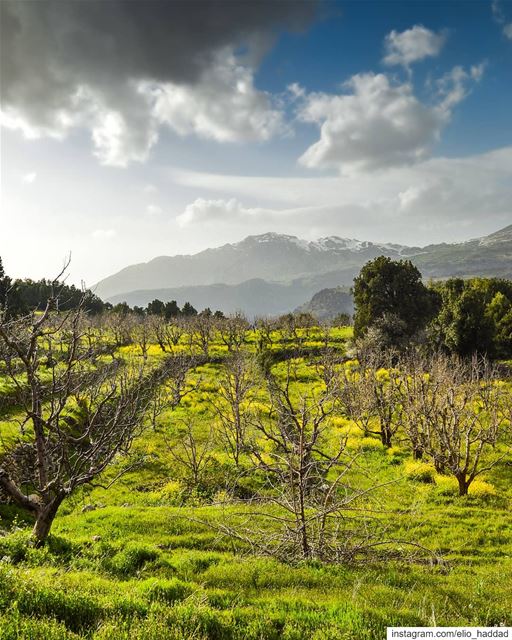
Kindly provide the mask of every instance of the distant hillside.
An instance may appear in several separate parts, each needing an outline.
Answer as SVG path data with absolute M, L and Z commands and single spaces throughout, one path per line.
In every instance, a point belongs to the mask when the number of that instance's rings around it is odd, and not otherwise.
M 442 278 L 452 276 L 469 277 L 476 276 L 512 278 L 512 224 L 505 228 L 488 236 L 459 244 L 446 244 L 429 246 L 424 248 L 422 253 L 410 258 L 418 267 L 425 277 Z
M 180 307 L 188 301 L 199 311 L 209 306 L 213 311 L 218 309 L 226 313 L 231 313 L 241 310 L 249 317 L 253 318 L 259 315 L 277 315 L 288 312 L 296 307 L 317 290 L 318 286 L 315 282 L 295 281 L 289 284 L 273 283 L 260 279 L 253 279 L 237 285 L 216 284 L 203 286 L 156 289 L 135 291 L 113 297 L 109 300 L 114 303 L 125 301 L 131 306 L 145 306 L 156 298 L 163 301 L 176 300 Z
M 421 249 L 374 243 L 336 237 L 322 238 L 315 242 L 308 242 L 293 236 L 269 233 L 259 236 L 249 236 L 240 242 L 206 250 L 193 255 L 181 255 L 170 257 L 159 257 L 145 263 L 130 266 L 99 282 L 93 289 L 102 299 L 109 299 L 120 294 L 143 289 L 155 289 L 214 284 L 239 284 L 245 281 L 255 279 L 284 282 L 340 270 L 347 273 L 346 284 L 350 284 L 353 273 L 357 273 L 365 262 L 381 254 L 397 257 L 414 254 Z
M 145 305 L 156 297 L 164 301 L 175 299 L 181 304 L 188 300 L 198 308 L 210 307 L 229 312 L 240 309 L 250 316 L 288 312 L 302 304 L 323 289 L 351 286 L 354 278 L 367 261 L 379 255 L 386 255 L 394 259 L 409 258 L 417 265 L 425 278 L 446 278 L 452 276 L 494 276 L 512 279 L 512 225 L 490 235 L 463 243 L 432 245 L 422 248 L 390 244 L 380 244 L 336 237 L 323 238 L 310 243 L 293 236 L 270 233 L 259 236 L 249 236 L 243 241 L 187 256 L 161 257 L 140 265 L 133 265 L 101 281 L 94 289 L 96 294 L 112 302 L 126 301 L 130 304 Z
M 294 311 L 298 313 L 303 312 L 312 314 L 317 318 L 321 320 L 330 320 L 343 313 L 352 315 L 354 311 L 353 297 L 346 288 L 336 287 L 338 288 L 325 288 L 315 294 L 308 303 L 301 305 Z

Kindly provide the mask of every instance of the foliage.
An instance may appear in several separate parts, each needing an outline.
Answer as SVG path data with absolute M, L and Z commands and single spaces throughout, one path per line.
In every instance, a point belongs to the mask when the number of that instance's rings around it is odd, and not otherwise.
M 415 373 L 404 360 L 348 361 L 345 354 L 352 329 L 298 326 L 294 319 L 261 322 L 253 329 L 239 320 L 205 316 L 214 323 L 208 338 L 208 359 L 200 342 L 189 337 L 199 327 L 178 319 L 119 312 L 88 319 L 80 348 L 96 354 L 90 372 L 114 365 L 135 373 L 144 359 L 137 330 L 147 321 L 146 365 L 159 400 L 131 444 L 131 453 L 141 464 L 132 469 L 124 457 L 115 457 L 94 484 L 78 488 L 62 505 L 44 549 L 29 547 L 31 519 L 15 519 L 13 505 L 0 505 L 0 639 L 179 640 L 380 639 L 388 625 L 510 625 L 512 535 L 510 529 L 510 382 L 496 380 L 501 424 L 495 443 L 482 448 L 481 467 L 491 467 L 472 482 L 467 496 L 458 496 L 458 481 L 433 469 L 428 450 L 416 461 L 404 407 L 408 381 L 426 385 L 426 400 L 431 392 L 428 361 Z M 6 370 L 0 370 L 0 398 L 12 398 L 2 406 L 0 451 L 9 448 L 23 415 L 13 385 L 26 389 L 27 381 L 17 368 L 16 382 L 6 386 Z M 76 439 L 91 402 L 84 390 L 84 403 L 70 402 L 62 416 L 69 434 Z M 54 366 L 41 339 L 41 386 L 48 390 L 54 371 L 61 372 L 67 351 L 54 350 Z M 309 530 L 310 553 L 300 553 L 300 537 L 287 536 L 305 522 Z M 382 445 L 381 422 L 391 404 L 391 448 Z M 468 407 L 468 416 L 479 415 L 485 431 L 491 413 L 475 403 Z M 303 522 L 292 498 L 302 494 L 306 508 Z M 331 521 L 321 545 L 322 514 Z M 457 387 L 457 399 L 469 381 L 467 374 Z M 264 367 L 243 367 L 258 356 Z
M 67 285 L 64 283 L 43 279 L 38 281 L 34 281 L 30 279 L 24 279 L 15 281 L 20 307 L 24 312 L 33 311 L 44 311 L 49 299 L 58 300 L 58 308 L 62 311 L 68 311 L 79 307 L 92 314 L 97 314 L 102 312 L 109 307 L 97 296 L 89 290 L 84 291 L 72 285 Z
M 393 335 L 394 330 L 388 334 L 391 341 L 397 346 L 401 346 L 402 338 L 401 333 L 409 339 L 423 329 L 436 312 L 438 304 L 438 296 L 434 291 L 430 290 L 422 283 L 420 271 L 408 260 L 394 261 L 382 255 L 364 265 L 360 273 L 354 280 L 353 293 L 355 306 L 354 325 L 354 336 L 359 339 L 366 334 L 369 328 L 386 317 L 393 318 L 393 326 L 401 322 L 401 329 L 398 336 Z M 386 324 L 380 330 L 386 331 Z
M 491 357 L 507 358 L 512 356 L 512 282 L 495 278 L 474 278 L 469 280 L 451 279 L 431 286 L 440 295 L 442 302 L 441 310 L 429 328 L 431 342 L 434 346 L 462 356 L 468 356 L 475 352 L 486 354 Z

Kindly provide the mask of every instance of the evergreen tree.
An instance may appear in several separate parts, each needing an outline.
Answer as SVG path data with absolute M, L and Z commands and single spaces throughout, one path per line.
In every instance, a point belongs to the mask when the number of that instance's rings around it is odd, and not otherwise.
M 411 337 L 424 328 L 438 310 L 439 296 L 435 291 L 430 290 L 423 284 L 419 270 L 409 261 L 394 261 L 387 257 L 381 256 L 365 264 L 354 282 L 353 293 L 355 306 L 354 325 L 354 334 L 356 338 L 363 337 L 369 329 L 384 318 L 390 319 L 395 318 L 403 327 L 406 336 Z

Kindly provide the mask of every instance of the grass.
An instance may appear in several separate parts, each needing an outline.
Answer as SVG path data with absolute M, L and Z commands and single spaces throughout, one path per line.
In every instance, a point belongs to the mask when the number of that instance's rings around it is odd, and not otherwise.
M 162 413 L 155 430 L 149 428 L 134 444 L 134 453 L 146 455 L 144 466 L 126 474 L 111 489 L 87 488 L 72 496 L 61 508 L 47 546 L 38 550 L 27 545 L 31 523 L 14 507 L 0 506 L 0 625 L 0 640 L 63 640 L 85 638 L 93 640 L 302 640 L 382 640 L 387 625 L 512 625 L 512 528 L 509 523 L 512 494 L 510 461 L 504 460 L 476 482 L 467 497 L 458 497 L 452 480 L 439 474 L 426 462 L 415 462 L 400 439 L 387 451 L 376 436 L 366 437 L 352 422 L 341 416 L 332 417 L 330 428 L 332 438 L 347 434 L 350 451 L 360 452 L 357 464 L 349 473 L 346 481 L 363 487 L 376 482 L 383 484 L 370 503 L 376 509 L 372 525 L 389 544 L 380 548 L 370 561 L 336 564 L 313 562 L 285 563 L 252 553 L 250 546 L 220 534 L 217 524 L 253 523 L 256 528 L 273 527 L 257 515 L 262 507 L 239 501 L 224 503 L 225 474 L 229 465 L 218 441 L 212 453 L 214 461 L 205 492 L 188 491 L 186 474 L 169 452 L 169 437 L 179 420 L 192 417 L 203 433 L 216 421 L 208 398 L 219 386 L 220 363 L 198 366 L 189 377 L 200 385 L 184 399 L 179 408 Z M 313 356 L 295 361 L 297 395 L 320 384 Z M 334 329 L 329 340 L 342 347 L 351 330 Z M 5 416 L 0 426 L 3 441 L 13 436 Z M 405 542 L 414 542 L 433 551 L 415 553 Z M 264 406 L 265 398 L 261 388 L 254 390 L 254 402 Z M 287 362 L 274 366 L 276 376 L 284 378 Z M 254 474 L 246 479 L 249 491 L 260 482 Z M 138 357 L 126 346 L 123 353 L 127 359 Z M 107 470 L 105 481 L 116 475 L 117 468 Z M 151 349 L 151 358 L 160 359 L 157 349 Z M 248 349 L 253 349 L 256 340 L 250 335 Z

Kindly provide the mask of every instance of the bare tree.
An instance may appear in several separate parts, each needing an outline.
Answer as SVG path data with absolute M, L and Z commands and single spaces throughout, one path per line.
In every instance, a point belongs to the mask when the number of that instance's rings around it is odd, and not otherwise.
M 97 365 L 84 333 L 84 316 L 80 308 L 63 315 L 52 311 L 56 306 L 53 298 L 42 314 L 9 321 L 0 318 L 0 334 L 2 365 L 8 377 L 16 387 L 23 417 L 19 425 L 19 439 L 4 455 L 0 464 L 0 486 L 15 503 L 36 516 L 33 533 L 37 546 L 44 543 L 60 505 L 77 487 L 93 482 L 119 454 L 127 452 L 134 437 L 140 430 L 152 386 L 152 376 L 145 376 L 143 370 L 130 369 L 117 360 L 110 365 Z M 17 464 L 21 447 L 28 464 Z
M 221 340 L 227 347 L 229 352 L 238 351 L 244 343 L 246 338 L 246 334 L 249 328 L 249 323 L 246 318 L 241 312 L 237 312 L 219 320 L 217 324 L 217 330 Z
M 168 321 L 158 316 L 152 316 L 150 323 L 152 334 L 156 342 L 164 353 L 173 353 L 176 349 L 185 330 L 184 322 L 179 318 L 174 318 Z
M 271 374 L 268 379 L 268 388 L 270 399 L 270 410 L 268 415 L 259 416 L 254 422 L 255 435 L 252 439 L 250 450 L 257 468 L 264 473 L 268 484 L 266 492 L 267 498 L 279 507 L 279 514 L 264 514 L 280 524 L 279 539 L 275 553 L 289 559 L 332 558 L 336 556 L 346 541 L 338 539 L 339 529 L 337 520 L 343 510 L 356 495 L 343 484 L 343 479 L 352 461 L 346 454 L 346 437 L 339 437 L 333 442 L 329 435 L 329 417 L 334 409 L 332 394 L 326 391 L 316 396 L 312 393 L 302 395 L 292 388 L 297 375 L 289 362 L 285 380 L 282 384 Z
M 391 446 L 393 437 L 401 425 L 403 408 L 401 387 L 403 377 L 390 357 L 385 359 L 380 353 L 377 360 L 369 356 L 362 362 L 356 366 L 340 368 L 339 379 L 337 386 L 337 396 L 347 416 L 355 422 L 362 430 L 365 436 L 372 434 L 378 435 L 386 448 Z
M 148 357 L 148 352 L 151 342 L 151 334 L 150 325 L 147 318 L 143 316 L 133 325 L 132 334 L 133 340 L 140 350 L 141 355 L 144 361 L 147 361 Z
M 199 314 L 190 318 L 188 323 L 189 335 L 189 340 L 191 349 L 196 348 L 207 358 L 209 357 L 209 348 L 214 336 L 215 319 L 211 313 L 207 313 L 203 311 Z
M 260 352 L 271 348 L 276 341 L 276 332 L 278 328 L 278 324 L 276 320 L 267 318 L 257 318 L 255 323 L 258 337 L 258 349 Z
M 302 342 L 302 337 L 297 316 L 292 313 L 288 313 L 279 317 L 278 322 L 282 340 L 285 342 L 295 346 L 300 346 Z
M 251 389 L 255 387 L 255 368 L 250 360 L 240 352 L 232 354 L 225 362 L 223 374 L 220 379 L 219 391 L 210 399 L 219 423 L 219 433 L 227 453 L 233 461 L 237 468 L 240 463 L 240 457 L 244 450 L 247 432 L 250 421 L 248 402 Z
M 371 427 L 374 421 L 374 413 L 373 398 L 370 387 L 370 380 L 366 373 L 359 365 L 355 366 L 351 366 L 343 365 L 337 369 L 337 380 L 330 381 L 332 388 L 344 414 L 360 428 L 364 436 L 369 436 L 372 431 Z
M 192 419 L 180 421 L 172 433 L 168 434 L 166 442 L 168 450 L 171 456 L 181 467 L 189 489 L 200 488 L 204 480 L 205 474 L 213 461 L 214 439 L 214 433 L 211 427 L 205 431 L 203 427 L 199 429 Z
M 510 400 L 506 391 L 497 381 L 496 372 L 485 360 L 475 358 L 469 362 L 453 357 L 436 355 L 428 361 L 409 368 L 409 376 L 417 381 L 413 388 L 410 382 L 409 392 L 404 399 L 408 416 L 407 431 L 414 446 L 432 459 L 438 471 L 453 475 L 457 479 L 460 495 L 466 495 L 471 484 L 477 476 L 490 469 L 510 452 L 508 445 L 501 452 L 496 445 L 507 428 L 507 404 Z
M 371 404 L 374 414 L 377 418 L 379 427 L 378 431 L 369 431 L 379 435 L 382 443 L 387 448 L 391 447 L 393 438 L 402 423 L 402 415 L 403 409 L 401 384 L 402 386 L 402 376 L 400 371 L 390 363 L 388 367 L 380 369 L 374 368 L 370 368 L 365 371 L 369 385 L 369 389 L 372 395 L 371 400 Z
M 126 314 L 117 312 L 112 312 L 107 315 L 107 329 L 113 337 L 116 347 L 126 346 L 132 344 L 133 340 L 133 322 L 130 314 Z
M 181 402 L 183 398 L 198 388 L 201 382 L 200 377 L 192 384 L 190 384 L 188 374 L 189 370 L 205 361 L 196 357 L 185 354 L 178 354 L 167 359 L 163 367 L 161 379 L 162 381 L 161 390 L 164 395 L 164 402 L 174 410 Z
M 84 322 L 84 339 L 88 346 L 91 355 L 94 356 L 99 353 L 103 353 L 109 350 L 104 348 L 109 344 L 104 342 L 101 330 L 101 323 L 99 322 L 97 317 L 87 317 Z

